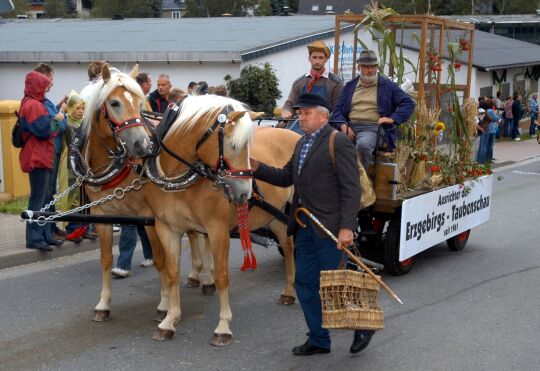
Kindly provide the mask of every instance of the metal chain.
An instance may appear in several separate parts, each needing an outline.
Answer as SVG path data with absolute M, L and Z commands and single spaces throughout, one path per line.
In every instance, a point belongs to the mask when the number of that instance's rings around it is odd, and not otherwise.
M 145 184 L 151 181 L 148 179 L 142 180 L 139 176 L 139 178 L 134 179 L 132 183 L 128 186 L 124 188 L 119 187 L 114 189 L 113 193 L 92 202 L 67 211 L 58 213 L 47 217 L 41 216 L 36 219 L 36 223 L 41 226 L 43 226 L 46 224 L 66 215 L 74 214 L 92 207 L 100 205 L 113 200 L 120 200 L 124 198 L 125 194 L 131 191 L 137 191 L 141 189 L 144 184 Z M 33 222 L 30 214 L 30 219 L 28 222 Z
M 40 212 L 44 212 L 48 210 L 49 208 L 55 204 L 61 199 L 67 195 L 69 194 L 69 192 L 77 187 L 81 186 L 83 182 L 91 176 L 93 175 L 90 169 L 89 168 L 85 176 L 77 178 L 75 183 L 69 187 L 59 194 L 53 196 L 53 200 L 50 201 L 50 202 L 40 209 Z

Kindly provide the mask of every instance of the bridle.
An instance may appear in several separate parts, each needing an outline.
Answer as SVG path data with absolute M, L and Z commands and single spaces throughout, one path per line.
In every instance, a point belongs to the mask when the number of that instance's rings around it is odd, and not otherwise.
M 152 181 L 166 190 L 173 191 L 185 190 L 195 183 L 202 177 L 212 182 L 216 188 L 222 188 L 230 199 L 230 188 L 225 179 L 228 178 L 244 178 L 248 179 L 253 177 L 253 171 L 250 169 L 235 169 L 224 155 L 224 131 L 227 124 L 235 125 L 227 118 L 227 114 L 234 110 L 231 106 L 227 106 L 218 114 L 215 121 L 210 128 L 206 130 L 195 146 L 196 153 L 200 148 L 217 130 L 218 140 L 218 156 L 215 169 L 214 171 L 206 164 L 200 160 L 194 163 L 189 162 L 173 151 L 164 144 L 162 138 L 166 135 L 163 132 L 159 133 L 148 123 L 147 127 L 153 132 L 151 142 L 157 142 L 157 147 L 165 152 L 175 159 L 188 167 L 189 171 L 178 178 L 178 181 L 164 179 L 157 174 L 156 167 L 156 157 L 148 159 L 145 163 L 145 173 Z M 173 111 L 179 113 L 184 100 L 178 103 L 169 105 L 168 112 Z
M 120 122 L 113 120 L 110 116 L 105 102 L 100 110 L 96 114 L 98 121 L 100 113 L 101 113 L 108 123 L 114 135 L 128 128 L 139 126 L 143 126 L 143 121 L 141 116 L 136 116 L 127 120 Z

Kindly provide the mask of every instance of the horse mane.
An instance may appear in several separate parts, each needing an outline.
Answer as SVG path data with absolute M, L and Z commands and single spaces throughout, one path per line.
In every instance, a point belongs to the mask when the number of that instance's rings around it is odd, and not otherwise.
M 81 130 L 86 132 L 88 136 L 93 119 L 96 117 L 96 113 L 105 102 L 114 89 L 120 86 L 124 87 L 130 92 L 136 95 L 143 101 L 146 99 L 140 85 L 131 77 L 115 68 L 110 68 L 111 73 L 111 77 L 107 83 L 101 78 L 95 82 L 90 96 L 86 102 L 84 114 L 81 126 Z
M 214 95 L 202 95 L 200 96 L 187 96 L 183 102 L 181 111 L 179 116 L 173 124 L 169 132 L 165 138 L 183 131 L 188 132 L 196 126 L 201 127 L 208 128 L 212 126 L 217 116 L 225 107 L 230 106 L 236 111 L 248 111 L 249 109 L 242 103 L 231 98 Z M 239 149 L 251 142 L 253 133 L 252 122 L 247 112 L 236 123 L 230 139 L 230 143 L 233 148 Z

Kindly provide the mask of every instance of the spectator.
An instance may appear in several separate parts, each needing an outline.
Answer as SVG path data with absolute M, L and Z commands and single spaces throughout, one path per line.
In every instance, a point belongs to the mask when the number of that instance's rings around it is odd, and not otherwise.
M 152 85 L 152 81 L 150 75 L 147 73 L 141 72 L 139 73 L 138 73 L 135 79 L 140 86 L 142 90 L 145 97 L 149 95 Z M 152 108 L 147 98 L 145 101 L 144 110 L 147 111 L 152 111 Z
M 84 86 L 79 95 L 86 101 L 89 99 L 92 94 L 95 85 L 101 77 L 101 73 L 103 66 L 107 64 L 106 62 L 101 60 L 97 60 L 89 64 L 87 72 L 88 74 L 89 82 Z
M 112 275 L 118 278 L 125 278 L 132 275 L 131 268 L 131 264 L 133 255 L 137 241 L 137 232 L 141 238 L 144 260 L 139 264 L 143 267 L 149 267 L 153 266 L 153 257 L 150 242 L 145 232 L 139 230 L 137 226 L 131 225 L 122 225 L 119 243 L 119 254 L 116 267 L 111 270 Z
M 57 184 L 59 164 L 61 155 L 63 134 L 67 126 L 63 118 L 60 124 L 58 133 L 54 139 L 54 151 L 53 166 L 51 171 L 50 184 L 49 188 L 50 192 L 46 200 L 46 204 L 53 200 L 53 196 L 57 193 Z M 65 102 L 67 97 L 63 98 L 57 106 L 45 96 L 44 102 L 46 109 L 51 117 L 53 117 L 60 113 L 64 115 L 66 105 Z M 47 89 L 46 93 L 52 88 L 54 80 L 54 71 L 52 67 L 44 63 L 39 63 L 34 69 L 34 71 L 41 73 L 48 77 L 50 81 L 50 84 Z M 46 227 L 50 228 L 54 239 L 63 240 L 66 234 L 65 231 L 59 228 L 56 223 L 49 223 Z M 55 205 L 52 205 L 47 211 L 55 212 L 56 210 Z
M 224 86 L 226 85 L 220 85 L 218 86 L 211 87 L 208 89 L 208 93 L 210 94 L 227 97 L 228 96 L 228 92 L 226 87 Z
M 157 89 L 152 92 L 148 97 L 149 102 L 153 112 L 164 113 L 168 106 L 169 92 L 171 88 L 171 84 L 170 80 L 169 75 L 165 74 L 161 74 L 158 78 L 157 83 Z
M 504 106 L 505 129 L 505 136 L 507 137 L 512 136 L 513 132 L 513 117 L 512 110 L 513 100 L 512 96 L 508 96 L 506 99 Z
M 482 120 L 482 126 L 483 132 L 480 141 L 477 162 L 480 164 L 490 164 L 493 158 L 493 150 L 498 122 L 500 121 L 500 117 L 493 108 L 493 100 L 488 99 L 481 101 L 480 106 L 481 109 L 485 110 L 485 114 Z
M 45 94 L 51 83 L 50 79 L 41 73 L 33 71 L 26 75 L 24 93 L 19 112 L 22 132 L 25 143 L 19 155 L 21 170 L 29 174 L 30 187 L 29 210 L 39 211 L 45 205 L 50 193 L 50 188 L 54 154 L 54 139 L 58 134 L 60 123 L 64 118 L 61 112 L 51 117 L 45 105 Z M 26 223 L 26 248 L 37 249 L 45 251 L 52 251 L 52 246 L 59 246 L 63 242 L 52 238 L 51 228 L 41 226 L 36 223 Z
M 197 83 L 193 81 L 189 83 L 187 91 L 187 94 L 192 95 L 194 95 L 197 87 Z
M 208 85 L 206 81 L 199 81 L 197 84 L 197 89 L 196 87 L 194 95 L 204 95 L 208 94 Z
M 512 135 L 512 139 L 516 141 L 521 141 L 520 135 L 521 135 L 519 126 L 521 120 L 523 116 L 522 97 L 517 91 L 514 95 L 514 100 L 512 106 L 513 124 Z
M 66 130 L 64 134 L 62 151 L 61 156 L 58 181 L 60 190 L 64 190 L 73 185 L 76 181 L 75 175 L 71 170 L 68 161 L 69 146 L 72 140 L 76 136 L 76 131 L 80 126 L 84 114 L 85 102 L 76 92 L 72 91 L 68 97 L 66 109 Z M 91 232 L 90 237 L 95 237 L 94 232 L 88 231 L 88 224 L 84 223 L 70 222 L 66 224 L 66 239 L 77 243 L 81 242 L 84 235 Z M 62 211 L 74 208 L 79 207 L 80 191 L 78 187 L 69 192 L 67 196 L 59 201 L 59 205 Z
M 536 121 L 538 120 L 539 114 L 539 107 L 537 99 L 538 95 L 537 93 L 533 93 L 528 103 L 529 107 L 531 123 L 530 125 L 529 132 L 530 136 L 534 137 L 536 133 Z
M 169 103 L 176 103 L 182 99 L 186 94 L 182 89 L 173 87 L 170 91 L 169 94 Z

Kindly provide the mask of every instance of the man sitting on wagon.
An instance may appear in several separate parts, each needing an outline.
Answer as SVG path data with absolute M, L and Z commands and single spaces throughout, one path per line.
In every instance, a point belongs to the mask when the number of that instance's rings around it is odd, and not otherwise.
M 329 47 L 322 41 L 318 40 L 313 42 L 307 46 L 309 54 L 308 60 L 311 66 L 309 73 L 303 75 L 294 81 L 291 90 L 282 110 L 281 117 L 285 119 L 289 119 L 293 117 L 295 110 L 293 106 L 298 100 L 301 94 L 308 93 L 316 94 L 323 97 L 328 100 L 331 106 L 330 113 L 335 106 L 343 87 L 343 83 L 338 76 L 326 70 L 325 66 L 331 55 Z M 288 128 L 302 135 L 304 134 L 300 128 L 297 120 L 286 126 Z
M 360 75 L 345 84 L 337 103 L 332 118 L 335 128 L 348 135 L 351 140 L 356 139 L 356 148 L 360 155 L 361 161 L 366 171 L 372 159 L 372 154 L 376 147 L 379 130 L 382 128 L 381 133 L 384 137 L 379 139 L 388 141 L 387 151 L 395 150 L 396 132 L 396 126 L 408 120 L 415 108 L 415 104 L 411 97 L 400 88 L 397 84 L 378 74 L 378 61 L 375 52 L 370 50 L 363 50 L 357 61 Z

